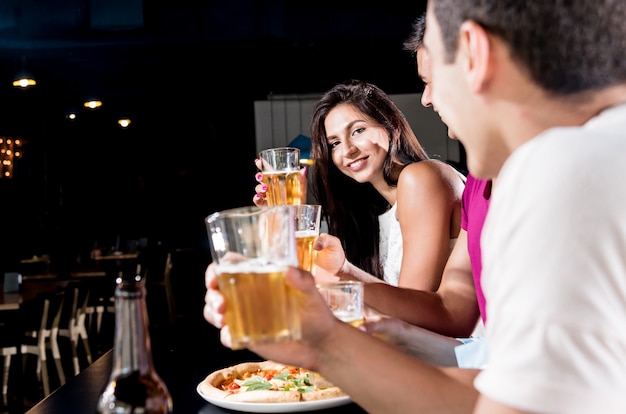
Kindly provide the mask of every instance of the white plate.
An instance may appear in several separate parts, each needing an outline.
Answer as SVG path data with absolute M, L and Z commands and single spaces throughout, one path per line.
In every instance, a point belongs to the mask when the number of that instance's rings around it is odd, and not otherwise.
M 237 411 L 259 413 L 287 413 L 309 411 L 319 410 L 348 404 L 352 401 L 349 396 L 344 396 L 322 400 L 296 402 L 276 403 L 262 403 L 240 402 L 235 402 L 218 399 L 209 396 L 202 390 L 207 386 L 204 381 L 197 385 L 197 391 L 200 396 L 210 403 L 223 408 Z

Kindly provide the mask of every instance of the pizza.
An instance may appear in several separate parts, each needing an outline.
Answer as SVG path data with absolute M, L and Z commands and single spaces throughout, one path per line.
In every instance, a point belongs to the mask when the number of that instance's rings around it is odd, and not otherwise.
M 214 399 L 235 402 L 270 403 L 279 403 L 320 400 L 346 396 L 340 388 L 327 381 L 318 373 L 302 368 L 270 361 L 247 362 L 215 371 L 207 376 L 202 385 L 204 394 Z

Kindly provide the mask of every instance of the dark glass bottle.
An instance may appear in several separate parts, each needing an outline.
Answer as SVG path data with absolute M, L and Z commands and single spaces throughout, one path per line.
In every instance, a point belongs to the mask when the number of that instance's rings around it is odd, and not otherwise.
M 107 384 L 98 401 L 97 408 L 97 413 L 104 414 L 169 414 L 173 412 L 173 406 L 171 396 L 165 384 L 159 376 L 154 367 L 151 350 L 151 345 L 145 296 L 146 292 L 143 279 L 137 276 L 129 280 L 119 275 L 116 281 L 115 300 L 115 329 L 112 371 Z

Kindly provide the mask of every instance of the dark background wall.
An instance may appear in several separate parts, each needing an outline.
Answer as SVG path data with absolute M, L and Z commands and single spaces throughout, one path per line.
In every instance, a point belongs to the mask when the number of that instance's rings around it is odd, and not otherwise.
M 132 0 L 3 0 L 0 4 L 0 136 L 22 137 L 26 142 L 11 179 L 0 179 L 0 215 L 3 224 L 0 239 L 0 270 L 8 270 L 23 258 L 48 253 L 64 263 L 95 247 L 109 248 L 118 239 L 145 237 L 171 246 L 208 248 L 203 218 L 213 211 L 252 203 L 255 148 L 253 102 L 273 94 L 320 93 L 346 78 L 361 78 L 376 83 L 389 93 L 421 93 L 422 85 L 416 74 L 415 59 L 402 49 L 402 42 L 409 34 L 412 21 L 425 9 L 425 1 L 410 2 L 389 1 L 369 6 L 357 1 L 327 1 L 305 2 L 270 0 L 207 1 L 195 0 L 147 1 Z M 17 90 L 10 85 L 13 76 L 24 68 L 37 77 L 39 84 L 32 90 Z M 96 111 L 81 109 L 82 100 L 94 96 L 102 98 L 105 105 Z M 134 119 L 128 130 L 121 129 L 114 121 L 122 115 Z M 64 117 L 68 110 L 77 109 L 79 117 L 72 122 Z

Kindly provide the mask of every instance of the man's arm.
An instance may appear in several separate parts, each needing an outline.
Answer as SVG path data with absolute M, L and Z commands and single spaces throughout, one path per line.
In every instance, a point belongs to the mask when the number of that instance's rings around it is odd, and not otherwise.
M 293 342 L 256 346 L 250 350 L 265 358 L 304 367 L 316 371 L 350 395 L 352 399 L 368 412 L 389 414 L 414 412 L 425 413 L 471 413 L 478 395 L 472 383 L 479 371 L 459 368 L 441 368 L 407 354 L 400 349 L 338 320 L 332 314 L 317 290 L 313 278 L 301 269 L 290 268 L 287 274 L 287 283 L 301 292 L 299 311 L 303 328 L 303 340 Z M 218 292 L 214 291 L 208 297 L 204 316 L 218 327 L 222 319 L 216 318 L 215 311 L 224 308 L 223 298 L 214 302 L 211 296 Z M 214 286 L 216 282 L 209 282 L 208 287 Z
M 467 247 L 467 231 L 461 230 L 457 241 L 446 264 L 439 289 L 435 292 L 398 288 L 390 285 L 379 283 L 367 283 L 365 289 L 365 300 L 367 304 L 380 312 L 397 318 L 414 325 L 420 326 L 443 335 L 463 337 L 470 335 L 477 323 L 479 316 L 479 311 L 469 255 Z

